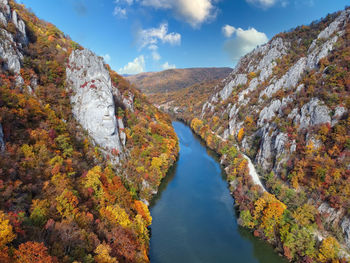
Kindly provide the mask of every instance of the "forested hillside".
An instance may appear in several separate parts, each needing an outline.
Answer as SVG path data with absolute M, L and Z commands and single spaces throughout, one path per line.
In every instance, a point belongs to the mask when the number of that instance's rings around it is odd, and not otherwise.
M 214 92 L 198 111 L 191 111 L 191 106 L 183 106 L 195 98 L 188 97 L 186 102 L 178 100 L 171 106 L 176 109 L 175 114 L 191 123 L 191 128 L 206 141 L 207 145 L 221 154 L 221 161 L 224 166 L 240 215 L 240 224 L 251 229 L 254 235 L 264 239 L 272 244 L 291 261 L 306 262 L 342 262 L 349 261 L 350 238 L 350 146 L 350 120 L 349 116 L 350 98 L 350 8 L 340 12 L 332 14 L 321 20 L 276 35 L 268 43 L 257 48 L 242 58 L 230 75 L 214 88 Z M 259 185 L 247 158 L 243 153 L 250 157 L 258 172 L 266 190 Z
M 171 69 L 159 72 L 142 73 L 135 75 L 126 77 L 127 79 L 139 89 L 142 93 L 147 94 L 154 94 L 159 93 L 159 94 L 177 91 L 191 86 L 202 82 L 211 81 L 222 79 L 226 77 L 232 70 L 231 68 L 189 68 L 187 69 Z
M 190 122 L 193 116 L 198 116 L 201 114 L 202 108 L 205 102 L 209 100 L 213 93 L 218 90 L 221 85 L 223 89 L 222 82 L 223 79 L 214 80 L 201 82 L 195 84 L 189 87 L 175 91 L 167 93 L 162 93 L 148 94 L 147 97 L 154 105 L 171 115 L 175 114 L 177 118 Z
M 147 228 L 152 222 L 147 205 L 152 195 L 156 193 L 161 180 L 175 160 L 178 152 L 178 143 L 169 118 L 154 107 L 122 77 L 110 69 L 101 58 L 77 44 L 53 25 L 39 19 L 23 6 L 12 1 L 0 0 L 0 55 L 1 59 L 0 82 L 0 262 L 148 262 L 149 232 Z

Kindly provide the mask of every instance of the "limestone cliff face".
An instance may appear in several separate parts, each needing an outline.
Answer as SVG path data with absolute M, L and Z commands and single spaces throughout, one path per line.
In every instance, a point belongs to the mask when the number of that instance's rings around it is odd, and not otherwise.
M 26 30 L 25 23 L 18 16 L 15 10 L 12 10 L 7 0 L 0 0 L 0 57 L 3 62 L 2 70 L 7 70 L 11 71 L 16 74 L 16 84 L 19 85 L 23 84 L 23 79 L 20 75 L 21 64 L 23 60 L 23 49 L 28 43 L 28 38 L 26 34 Z M 0 152 L 5 151 L 5 145 L 4 136 L 2 126 L 0 123 Z M 8 28 L 9 23 L 12 23 L 14 26 L 14 32 L 9 31 Z
M 316 131 L 321 125 L 331 128 L 336 126 L 340 121 L 348 117 L 348 105 L 326 101 L 325 96 L 312 90 L 320 89 L 331 75 L 332 65 L 324 63 L 338 47 L 340 43 L 348 43 L 349 39 L 346 35 L 349 29 L 350 17 L 350 9 L 346 9 L 334 16 L 330 22 L 318 32 L 312 39 L 308 36 L 306 47 L 303 51 L 298 53 L 301 49 L 296 48 L 296 44 L 304 42 L 306 38 L 292 39 L 279 35 L 266 44 L 257 48 L 242 58 L 233 71 L 222 83 L 224 87 L 216 92 L 203 106 L 200 117 L 210 122 L 214 116 L 222 120 L 221 125 L 213 125 L 214 132 L 226 139 L 232 136 L 236 138 L 238 133 L 241 129 L 248 131 L 242 141 L 238 142 L 240 149 L 254 159 L 254 164 L 266 173 L 273 171 L 279 177 L 286 169 L 286 164 L 297 152 L 297 140 L 301 138 L 305 145 L 310 145 L 317 150 L 322 150 L 325 146 Z M 345 210 L 333 208 L 326 202 L 322 203 L 317 199 L 317 205 L 319 212 L 331 226 L 339 226 L 343 233 L 343 239 L 348 248 L 350 248 L 350 221 Z M 314 81 L 318 86 L 314 87 L 304 80 L 311 76 L 310 72 L 317 75 L 319 79 Z M 346 157 L 347 151 L 345 148 L 341 162 L 344 170 L 349 169 L 350 165 Z M 284 59 L 293 63 L 285 64 L 280 62 Z M 343 88 L 348 91 L 346 84 Z M 247 129 L 248 123 L 252 127 Z M 293 132 L 287 131 L 289 127 Z
M 85 49 L 83 50 L 76 50 L 71 53 L 66 71 L 68 85 L 72 92 L 71 99 L 71 103 L 73 107 L 72 111 L 75 117 L 81 125 L 89 134 L 97 145 L 99 145 L 106 153 L 110 153 L 117 162 L 123 154 L 126 137 L 123 131 L 124 127 L 121 119 L 117 121 L 115 110 L 115 105 L 113 95 L 121 96 L 118 90 L 112 86 L 110 75 L 103 62 L 102 58 L 97 56 L 91 51 Z M 118 98 L 122 101 L 124 99 Z
M 0 35 L 2 40 L 0 43 L 0 56 L 4 61 L 4 70 L 8 70 L 12 71 L 17 74 L 20 74 L 21 63 L 23 59 L 22 48 L 28 43 L 28 39 L 26 33 L 25 23 L 18 17 L 16 11 L 12 10 L 7 0 L 0 0 L 0 25 L 4 28 L 0 28 Z M 10 32 L 6 29 L 10 23 L 12 23 L 15 27 L 16 32 Z
M 344 35 L 345 28 L 350 18 L 350 10 L 343 10 L 332 23 L 318 34 L 317 38 L 313 40 L 305 55 L 301 55 L 299 59 L 281 76 L 274 75 L 273 68 L 277 66 L 277 61 L 286 54 L 291 46 L 290 42 L 280 37 L 276 37 L 268 43 L 256 49 L 241 59 L 234 70 L 224 81 L 224 88 L 213 95 L 211 99 L 203 105 L 201 117 L 206 118 L 214 114 L 222 118 L 226 113 L 229 117 L 227 127 L 222 130 L 220 135 L 227 139 L 229 135 L 237 135 L 238 131 L 244 127 L 244 120 L 241 116 L 249 113 L 257 116 L 256 126 L 257 130 L 254 134 L 245 138 L 241 144 L 243 151 L 248 150 L 254 137 L 262 138 L 255 160 L 256 164 L 261 165 L 264 170 L 275 169 L 279 168 L 279 162 L 274 162 L 283 155 L 284 159 L 295 150 L 295 142 L 289 139 L 286 134 L 280 131 L 272 120 L 277 118 L 291 120 L 299 131 L 321 124 L 328 123 L 333 126 L 347 113 L 347 109 L 341 106 L 333 111 L 321 100 L 316 97 L 312 98 L 306 103 L 300 107 L 295 107 L 287 115 L 284 110 L 291 105 L 294 105 L 300 94 L 305 88 L 301 81 L 307 72 L 319 70 L 319 61 L 328 56 L 338 39 Z M 215 107 L 233 97 L 233 103 L 228 103 L 223 111 L 215 112 Z M 275 96 L 280 91 L 287 92 L 288 96 L 281 98 Z M 305 137 L 312 138 L 311 134 Z

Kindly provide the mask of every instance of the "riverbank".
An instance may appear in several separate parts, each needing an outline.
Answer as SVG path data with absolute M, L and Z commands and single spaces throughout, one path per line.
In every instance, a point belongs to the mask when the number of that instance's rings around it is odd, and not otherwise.
M 283 262 L 281 258 L 266 244 L 251 235 L 245 230 L 238 226 L 235 210 L 233 206 L 234 202 L 227 185 L 226 176 L 221 168 L 220 164 L 215 152 L 209 151 L 199 138 L 185 124 L 176 122 L 174 126 L 180 140 L 180 154 L 174 170 L 164 178 L 158 194 L 150 209 L 153 218 L 152 229 L 150 258 L 152 263 L 163 262 L 254 262 L 258 263 Z
M 349 262 L 350 257 L 345 246 L 339 244 L 330 232 L 326 231 L 322 222 L 318 211 L 313 205 L 312 200 L 303 195 L 299 195 L 296 191 L 281 182 L 274 180 L 273 173 L 263 176 L 273 194 L 269 193 L 262 184 L 249 157 L 239 152 L 236 140 L 240 140 L 239 135 L 236 139 L 231 136 L 226 140 L 211 131 L 208 125 L 204 124 L 202 120 L 194 118 L 191 122 L 191 127 L 194 132 L 199 135 L 209 148 L 221 155 L 221 163 L 227 175 L 227 179 L 230 185 L 231 192 L 235 199 L 237 210 L 239 214 L 239 224 L 251 230 L 253 235 L 262 239 L 274 246 L 277 251 L 291 261 L 300 262 L 327 262 L 323 259 L 330 258 L 341 260 L 338 262 Z M 274 195 L 278 192 L 278 198 Z

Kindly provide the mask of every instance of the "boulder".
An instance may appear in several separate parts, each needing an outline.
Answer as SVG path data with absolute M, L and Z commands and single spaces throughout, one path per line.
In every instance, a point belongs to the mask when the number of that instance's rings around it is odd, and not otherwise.
M 331 207 L 328 203 L 324 202 L 318 207 L 318 209 L 319 213 L 323 215 L 325 219 L 325 221 L 329 224 L 336 224 L 338 223 L 343 212 L 341 211 L 343 210 L 338 210 L 334 208 Z
M 332 118 L 332 123 L 331 121 L 332 126 L 333 126 L 348 112 L 346 108 L 342 106 L 337 106 L 334 111 L 334 114 Z
M 330 111 L 328 107 L 322 103 L 319 99 L 313 97 L 310 101 L 301 108 L 301 113 L 299 121 L 297 118 L 293 121 L 296 123 L 299 123 L 299 130 L 310 127 L 311 126 L 328 123 L 331 123 Z

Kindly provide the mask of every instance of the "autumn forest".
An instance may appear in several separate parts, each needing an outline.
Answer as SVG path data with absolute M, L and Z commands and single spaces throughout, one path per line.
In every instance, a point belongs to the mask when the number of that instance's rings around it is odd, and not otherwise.
M 276 35 L 265 44 L 256 47 L 240 58 L 235 68 L 174 70 L 125 78 L 116 72 L 99 56 L 90 52 L 52 24 L 39 18 L 23 4 L 12 0 L 1 0 L 0 6 L 0 262 L 8 263 L 57 262 L 111 263 L 122 262 L 150 262 L 150 243 L 152 228 L 150 204 L 155 196 L 162 198 L 159 188 L 166 188 L 168 170 L 176 169 L 180 149 L 179 140 L 187 147 L 185 138 L 179 138 L 173 127 L 174 120 L 187 124 L 206 147 L 214 152 L 225 177 L 225 185 L 235 200 L 231 202 L 230 211 L 237 214 L 239 227 L 249 232 L 250 238 L 266 241 L 276 254 L 291 262 L 350 262 L 350 9 L 346 8 L 319 20 Z

